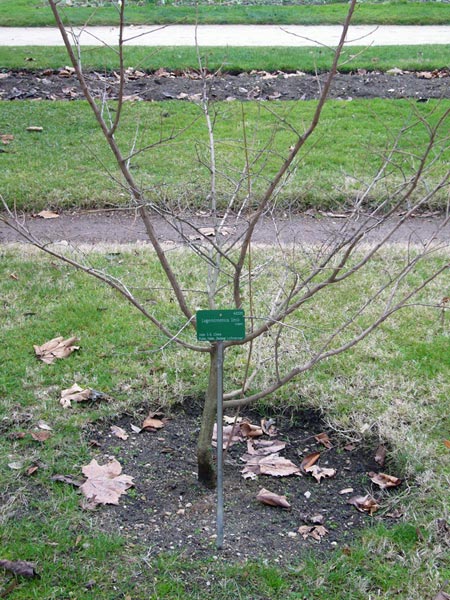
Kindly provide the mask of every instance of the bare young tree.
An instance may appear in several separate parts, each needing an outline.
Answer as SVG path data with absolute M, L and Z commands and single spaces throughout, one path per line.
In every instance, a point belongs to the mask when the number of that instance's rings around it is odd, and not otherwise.
M 131 168 L 133 158 L 151 146 L 126 150 L 119 145 L 118 134 L 123 113 L 125 73 L 124 2 L 118 2 L 119 31 L 118 48 L 120 81 L 118 98 L 113 112 L 108 110 L 108 102 L 94 97 L 81 64 L 79 50 L 64 26 L 56 0 L 48 0 L 85 97 L 117 162 L 122 178 L 119 183 L 126 190 L 142 221 L 185 323 L 177 331 L 160 319 L 121 281 L 71 255 L 63 253 L 37 239 L 5 201 L 5 222 L 35 246 L 111 286 L 147 318 L 167 339 L 189 351 L 209 356 L 209 383 L 206 392 L 197 449 L 199 481 L 210 486 L 214 485 L 214 470 L 211 449 L 217 394 L 217 344 L 193 342 L 192 333 L 196 327 L 197 295 L 191 293 L 157 235 L 155 219 L 164 218 L 183 240 L 186 252 L 192 252 L 206 267 L 203 308 L 244 308 L 249 325 L 244 340 L 224 342 L 224 350 L 240 352 L 242 371 L 235 388 L 224 393 L 224 407 L 241 407 L 272 394 L 322 361 L 351 349 L 373 332 L 387 319 L 401 309 L 412 305 L 427 286 L 449 270 L 448 255 L 433 269 L 426 269 L 426 259 L 443 246 L 443 233 L 449 222 L 449 211 L 444 211 L 438 224 L 425 239 L 420 232 L 413 232 L 400 260 L 381 269 L 376 286 L 358 289 L 357 277 L 380 256 L 381 252 L 403 226 L 436 195 L 443 196 L 449 184 L 450 171 L 442 172 L 439 179 L 430 176 L 449 146 L 446 136 L 450 109 L 439 110 L 431 124 L 417 111 L 382 159 L 377 173 L 361 184 L 346 217 L 327 231 L 319 243 L 310 246 L 299 239 L 295 245 L 278 244 L 277 250 L 258 252 L 253 241 L 258 224 L 276 211 L 278 197 L 295 169 L 300 168 L 304 147 L 318 127 L 326 100 L 341 57 L 356 1 L 351 0 L 332 64 L 309 123 L 304 127 L 280 118 L 277 125 L 290 131 L 292 142 L 275 175 L 269 179 L 263 192 L 254 193 L 255 178 L 265 176 L 260 159 L 263 149 L 251 153 L 243 110 L 242 126 L 245 158 L 240 172 L 230 172 L 216 157 L 215 120 L 217 116 L 208 94 L 208 75 L 199 55 L 199 69 L 203 79 L 203 92 L 199 102 L 208 133 L 207 159 L 200 157 L 210 176 L 210 187 L 206 208 L 210 216 L 211 228 L 207 233 L 186 213 L 149 200 L 149 193 L 136 179 Z M 312 333 L 305 330 L 302 317 L 323 298 L 347 286 L 352 289 L 352 300 L 346 308 Z M 427 131 L 427 143 L 418 153 L 413 147 L 407 151 L 401 143 L 403 133 L 419 126 Z M 227 182 L 229 192 L 225 201 L 218 198 L 217 179 Z M 261 273 L 266 273 L 262 301 L 254 299 Z M 235 235 L 226 235 L 233 219 L 241 225 Z M 375 187 L 380 198 L 375 205 L 368 202 Z M 386 184 L 391 173 L 396 175 L 395 184 Z M 173 133 L 161 137 L 160 142 L 170 141 Z M 405 170 L 405 163 L 414 164 L 414 169 Z

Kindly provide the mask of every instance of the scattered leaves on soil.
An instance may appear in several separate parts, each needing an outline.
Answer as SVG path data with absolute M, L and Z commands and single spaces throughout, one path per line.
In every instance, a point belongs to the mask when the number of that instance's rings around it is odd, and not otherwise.
M 291 506 L 287 500 L 286 496 L 282 495 L 276 494 L 264 488 L 261 488 L 256 497 L 258 501 L 264 504 L 272 506 L 279 507 L 287 509 L 291 508 Z
M 122 468 L 119 462 L 114 459 L 104 465 L 100 465 L 94 458 L 90 463 L 82 468 L 83 474 L 88 478 L 80 487 L 80 489 L 91 505 L 104 504 L 118 504 L 121 495 L 128 489 L 134 485 L 133 478 L 127 475 L 121 475 Z
M 38 359 L 47 364 L 52 364 L 57 359 L 61 359 L 66 358 L 71 355 L 71 354 L 80 347 L 75 345 L 80 341 L 77 337 L 72 337 L 65 340 L 62 336 L 58 336 L 40 346 L 36 345 L 33 346 L 36 355 Z
M 321 539 L 320 548 L 326 552 L 345 545 L 354 539 L 355 533 L 368 524 L 370 512 L 357 510 L 338 492 L 351 486 L 355 491 L 351 495 L 363 495 L 367 472 L 378 469 L 374 459 L 374 450 L 362 444 L 350 453 L 342 452 L 343 440 L 333 439 L 334 447 L 326 452 L 327 459 L 337 470 L 336 476 L 322 481 L 319 486 L 308 477 L 275 477 L 268 482 L 242 478 L 240 471 L 244 465 L 240 458 L 249 448 L 262 449 L 266 444 L 278 442 L 264 437 L 245 439 L 227 450 L 224 463 L 225 536 L 223 557 L 230 560 L 255 560 L 270 557 L 274 564 L 282 565 L 316 541 L 312 537 L 305 539 L 297 532 L 301 523 L 310 526 L 324 525 L 329 533 Z M 183 410 L 173 414 L 164 428 L 155 435 L 130 435 L 128 442 L 119 445 L 109 429 L 113 423 L 128 431 L 138 417 L 125 414 L 109 423 L 90 425 L 85 432 L 87 440 L 95 438 L 101 456 L 115 456 L 127 474 L 134 477 L 136 494 L 129 495 L 117 506 L 106 506 L 95 516 L 104 531 L 117 532 L 119 526 L 123 535 L 132 539 L 147 540 L 150 556 L 172 551 L 198 558 L 210 557 L 216 530 L 216 493 L 204 489 L 198 482 L 196 473 L 195 438 L 200 423 L 201 407 L 187 402 Z M 276 422 L 286 447 L 279 453 L 298 465 L 304 456 L 324 447 L 313 438 L 316 433 L 324 430 L 324 424 L 317 412 L 306 410 L 295 414 L 295 425 L 290 416 L 277 415 Z M 258 492 L 266 485 L 271 492 L 287 499 L 292 510 L 277 509 L 256 500 Z M 387 517 L 379 511 L 370 518 L 382 523 Z M 143 419 L 149 414 L 147 405 L 140 413 Z M 260 423 L 260 415 L 250 421 Z M 390 492 L 396 494 L 397 487 Z M 309 451 L 305 445 L 307 439 Z
M 17 560 L 19 561 L 0 560 L 0 567 L 6 570 L 11 572 L 17 576 L 22 576 L 28 578 L 40 578 L 39 574 L 36 572 L 36 568 L 35 564 L 27 561 Z

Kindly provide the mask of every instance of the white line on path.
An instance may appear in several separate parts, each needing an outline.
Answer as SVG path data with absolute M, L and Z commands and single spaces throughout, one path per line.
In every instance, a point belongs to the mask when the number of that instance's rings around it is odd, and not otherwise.
M 338 26 L 258 25 L 199 25 L 198 31 L 199 46 L 309 46 L 320 44 L 333 46 L 337 44 L 342 29 Z M 450 44 L 450 26 L 356 26 L 350 27 L 347 39 L 349 45 L 373 45 L 377 46 L 398 45 Z M 149 46 L 195 46 L 195 25 L 182 25 L 152 26 L 127 26 L 124 37 L 129 45 Z M 12 28 L 0 27 L 0 46 L 56 46 L 63 44 L 58 30 L 54 28 Z M 109 27 L 89 27 L 83 30 L 79 38 L 82 45 L 100 45 L 104 43 L 117 46 L 118 28 Z M 80 35 L 80 29 L 75 28 L 74 32 Z

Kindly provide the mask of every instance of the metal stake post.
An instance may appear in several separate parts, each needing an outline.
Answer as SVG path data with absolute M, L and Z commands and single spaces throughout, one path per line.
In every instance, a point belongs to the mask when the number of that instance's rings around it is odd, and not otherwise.
M 224 528 L 223 521 L 224 517 L 223 513 L 224 509 L 223 488 L 223 364 L 224 350 L 222 340 L 217 343 L 217 548 L 221 550 L 223 546 Z

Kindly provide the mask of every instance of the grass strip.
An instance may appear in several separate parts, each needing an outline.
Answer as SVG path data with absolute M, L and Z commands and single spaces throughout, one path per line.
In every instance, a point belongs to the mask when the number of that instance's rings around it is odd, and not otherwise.
M 200 50 L 205 64 L 212 72 L 219 69 L 223 72 L 236 73 L 257 70 L 294 72 L 298 70 L 311 73 L 326 71 L 330 68 L 334 52 L 325 48 L 303 47 L 298 48 L 288 47 L 235 47 L 223 48 L 205 47 Z M 450 61 L 450 43 L 449 45 L 358 47 L 349 48 L 344 51 L 339 72 L 349 72 L 360 69 L 385 71 L 395 67 L 405 70 L 432 70 L 446 67 Z M 162 68 L 173 70 L 198 69 L 198 61 L 196 50 L 190 47 L 168 47 L 148 48 L 135 46 L 127 48 L 125 54 L 126 65 L 152 72 Z M 50 68 L 56 69 L 68 63 L 67 53 L 63 47 L 49 47 L 30 46 L 26 47 L 0 47 L 0 69 L 31 70 Z M 86 47 L 83 51 L 83 64 L 86 69 L 109 71 L 119 68 L 117 54 L 106 48 Z
M 264 5 L 222 5 L 218 4 L 198 5 L 168 5 L 160 6 L 150 3 L 140 4 L 130 4 L 127 9 L 126 20 L 128 24 L 157 24 L 180 23 L 219 24 L 302 24 L 306 25 L 341 24 L 344 20 L 347 8 L 346 3 L 334 3 L 322 5 L 308 4 L 304 5 L 282 6 L 270 4 Z M 432 25 L 446 24 L 450 22 L 449 6 L 445 3 L 427 2 L 398 2 L 376 3 L 365 2 L 358 5 L 352 24 Z M 54 25 L 53 15 L 44 2 L 25 0 L 0 0 L 0 26 L 43 26 Z M 88 22 L 92 25 L 109 25 L 117 22 L 117 10 L 112 6 L 83 7 L 71 6 L 62 11 L 66 24 L 82 25 Z
M 82 426 L 103 419 L 105 424 L 123 411 L 132 412 L 153 396 L 166 407 L 179 398 L 180 381 L 185 394 L 201 395 L 207 380 L 201 361 L 170 346 L 162 353 L 153 353 L 160 342 L 146 322 L 113 294 L 93 280 L 29 249 L 17 246 L 12 248 L 0 247 L 0 286 L 4 310 L 0 316 L 0 330 L 2 334 L 0 388 L 1 451 L 0 529 L 3 559 L 36 561 L 40 579 L 28 580 L 19 578 L 13 599 L 73 597 L 102 600 L 128 595 L 137 600 L 186 598 L 190 599 L 243 597 L 254 598 L 332 600 L 366 600 L 368 588 L 379 597 L 422 600 L 426 588 L 434 598 L 444 581 L 450 577 L 450 559 L 436 522 L 445 515 L 449 452 L 443 442 L 448 435 L 450 356 L 448 349 L 448 314 L 442 320 L 435 310 L 419 307 L 400 313 L 359 346 L 303 375 L 301 381 L 285 391 L 278 400 L 281 407 L 312 405 L 323 410 L 338 431 L 361 438 L 361 426 L 372 423 L 383 440 L 389 440 L 392 455 L 412 483 L 393 503 L 404 511 L 404 517 L 387 528 L 368 517 L 369 528 L 356 536 L 352 544 L 329 554 L 293 556 L 291 565 L 280 570 L 271 562 L 239 563 L 224 559 L 196 561 L 174 554 L 148 559 L 145 542 L 137 534 L 126 538 L 118 531 L 107 533 L 97 528 L 95 515 L 80 510 L 78 493 L 74 489 L 51 481 L 51 475 L 58 473 L 80 476 L 80 467 L 96 455 Z M 169 292 L 160 291 L 164 284 L 155 256 L 143 247 L 112 247 L 85 253 L 83 257 L 125 279 L 151 303 L 150 294 L 158 300 L 154 307 L 175 331 L 178 325 Z M 378 284 L 380 275 L 402 257 L 402 250 L 385 250 L 364 276 L 343 292 L 334 287 L 331 300 L 302 311 L 302 326 L 315 328 L 318 314 L 327 319 L 343 311 L 355 290 Z M 59 391 L 76 380 L 109 393 L 115 400 L 97 407 L 77 407 L 65 412 L 58 403 Z M 35 359 L 32 346 L 58 334 L 81 336 L 81 351 L 49 367 Z M 204 268 L 181 252 L 172 257 L 192 288 L 203 285 Z M 9 436 L 37 424 L 42 419 L 53 428 L 51 438 L 42 444 Z M 442 298 L 442 284 L 437 281 L 422 300 Z M 435 268 L 443 258 L 436 255 L 423 266 L 425 270 Z M 30 478 L 24 473 L 31 464 L 39 464 L 38 472 Z M 267 261 L 267 254 L 254 253 L 255 264 Z M 4 573 L 0 573 L 0 589 L 5 589 L 9 581 Z M 7 463 L 22 462 L 21 469 L 11 469 Z M 254 299 L 257 305 L 263 300 L 257 293 Z M 273 274 L 267 272 L 271 289 Z
M 86 102 L 19 101 L 3 104 L 0 116 L 0 132 L 15 136 L 0 155 L 2 166 L 2 196 L 21 210 L 34 211 L 42 208 L 101 207 L 126 205 L 129 197 L 112 180 L 107 173 L 117 175 L 117 167 Z M 419 103 L 402 100 L 376 100 L 331 101 L 327 104 L 315 139 L 306 145 L 297 168 L 280 192 L 277 205 L 296 209 L 341 207 L 356 197 L 375 174 L 385 153 L 402 127 L 412 123 L 414 111 L 434 122 L 450 101 Z M 208 164 L 208 137 L 200 106 L 191 102 L 170 101 L 161 103 L 128 102 L 124 105 L 122 128 L 117 138 L 126 153 L 135 147 L 157 143 L 152 151 L 138 154 L 131 163 L 138 182 L 148 191 L 148 198 L 155 202 L 161 197 L 176 204 L 181 201 L 192 208 L 199 208 L 208 190 L 208 170 L 201 162 Z M 283 118 L 301 127 L 310 120 L 315 105 L 314 101 L 292 102 L 274 102 L 267 103 L 228 102 L 214 104 L 216 158 L 225 176 L 218 175 L 216 184 L 219 201 L 226 203 L 233 188 L 228 177 L 239 177 L 245 162 L 242 123 L 242 109 L 245 113 L 249 160 L 255 159 L 253 173 L 261 172 L 255 179 L 253 190 L 255 199 L 280 165 L 281 157 L 293 143 L 293 134 L 284 124 Z M 424 124 L 408 128 L 400 143 L 399 156 L 392 163 L 392 181 L 386 185 L 396 185 L 399 172 L 405 177 L 415 166 L 415 160 L 409 149 L 414 146 L 417 155 L 428 137 Z M 447 170 L 448 148 L 437 160 L 427 182 L 429 186 Z M 371 192 L 370 201 L 376 202 L 385 189 L 381 184 Z M 167 144 L 158 145 L 159 138 L 176 133 L 176 138 Z M 445 202 L 444 194 L 433 201 L 433 208 Z M 27 131 L 28 126 L 42 127 L 43 131 Z

